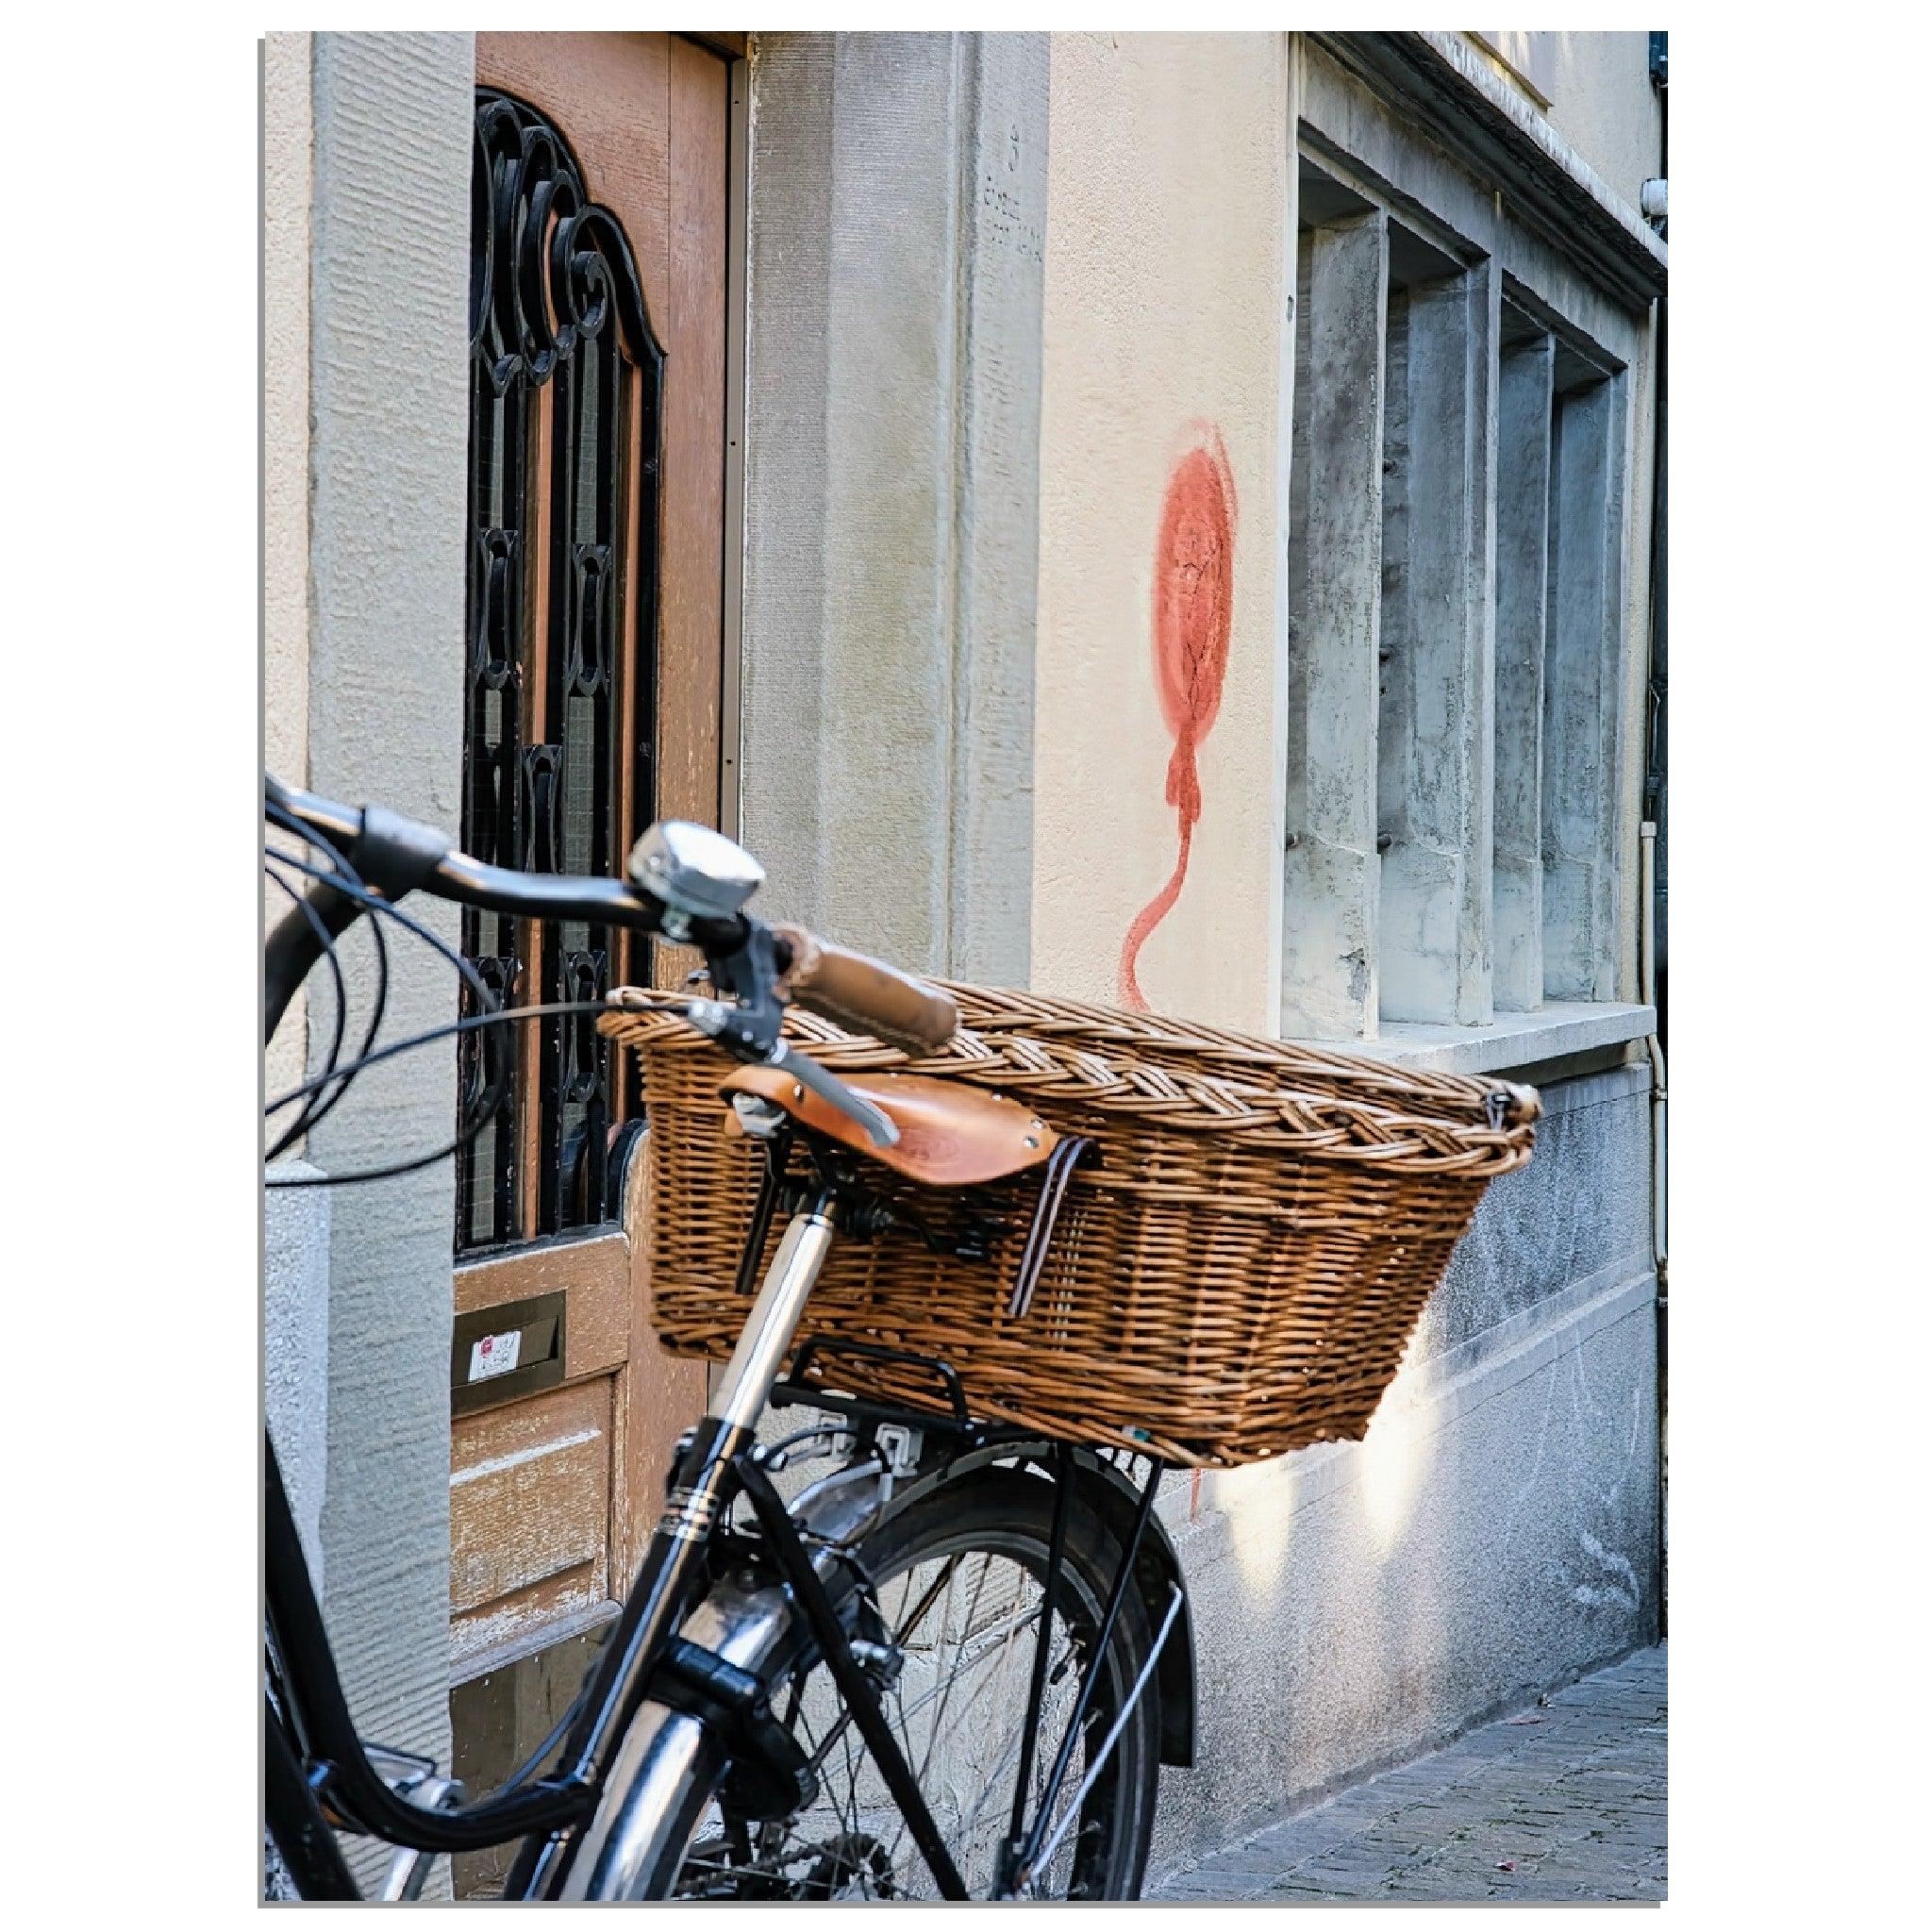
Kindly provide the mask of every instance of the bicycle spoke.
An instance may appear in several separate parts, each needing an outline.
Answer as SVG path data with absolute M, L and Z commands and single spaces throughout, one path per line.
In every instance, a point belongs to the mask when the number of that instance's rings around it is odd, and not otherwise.
M 1120 1811 L 1109 1743 L 1092 1748 L 1119 1714 L 1117 1688 L 1091 1708 L 1098 1719 L 1066 1742 L 1089 1670 L 1107 1667 L 1091 1653 L 1102 1606 L 1091 1581 L 1067 1574 L 1048 1627 L 1037 1541 L 992 1526 L 966 1547 L 941 1548 L 861 1580 L 859 1632 L 877 1632 L 896 1654 L 896 1669 L 878 1681 L 878 1707 L 971 1897 L 988 1898 L 999 1871 L 1023 1755 L 1032 1761 L 1021 1809 L 1023 1834 L 1036 1834 L 1042 1847 L 1023 1891 L 1029 1896 L 1095 1895 L 1119 1881 L 1112 1833 Z M 809 1652 L 774 1706 L 818 1777 L 818 1794 L 807 1811 L 758 1829 L 749 1861 L 722 1859 L 715 1839 L 686 1869 L 692 1895 L 810 1899 L 932 1898 L 932 1875 L 841 1690 L 823 1661 Z M 1034 1753 L 1025 1755 L 1022 1733 L 1035 1672 L 1042 1681 Z M 1041 1805 L 1058 1752 L 1065 1751 L 1064 1782 L 1049 1815 Z
M 927 1742 L 925 1753 L 915 1776 L 923 1791 L 927 1789 L 932 1757 L 941 1736 L 953 1690 L 965 1665 L 962 1661 L 947 1674 Z M 961 1648 L 972 1632 L 994 1558 L 982 1552 L 979 1575 L 964 1620 L 959 1640 Z M 941 1619 L 940 1641 L 942 1646 L 950 1636 L 950 1585 L 945 1608 Z M 895 1862 L 908 1826 L 903 1818 L 887 1856 Z

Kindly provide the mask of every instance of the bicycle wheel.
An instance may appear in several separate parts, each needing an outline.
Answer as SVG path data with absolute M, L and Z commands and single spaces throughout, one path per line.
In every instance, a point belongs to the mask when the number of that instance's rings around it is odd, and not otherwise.
M 987 1468 L 944 1484 L 878 1527 L 857 1551 L 884 1641 L 882 1706 L 971 1895 L 991 1895 L 1001 1844 L 1008 1834 L 1050 1542 L 1054 1486 L 1025 1470 Z M 1097 1674 L 1087 1716 L 1073 1750 L 1027 1897 L 1128 1900 L 1138 1895 L 1151 1835 L 1158 1761 L 1158 1689 L 1151 1675 L 1102 1757 L 1149 1653 L 1151 1639 L 1141 1604 L 1130 1591 L 1104 1658 L 1092 1654 L 1121 1549 L 1098 1517 L 1070 1497 L 1045 1688 L 1024 1821 L 1029 1826 L 1085 1678 Z M 819 1791 L 810 1807 L 774 1824 L 734 1819 L 722 1772 L 714 1774 L 681 1857 L 666 1857 L 642 1895 L 693 1899 L 918 1898 L 938 1896 L 931 1875 L 808 1637 L 779 1678 L 772 1702 L 818 1773 Z

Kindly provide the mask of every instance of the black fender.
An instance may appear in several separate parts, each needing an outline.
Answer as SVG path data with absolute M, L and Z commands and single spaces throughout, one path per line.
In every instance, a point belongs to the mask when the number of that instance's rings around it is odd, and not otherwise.
M 1136 1557 L 1134 1580 L 1152 1632 L 1158 1632 L 1168 1612 L 1173 1590 L 1179 1592 L 1180 1608 L 1155 1672 L 1160 1694 L 1160 1762 L 1186 1769 L 1195 1764 L 1196 1668 L 1191 1601 L 1174 1542 L 1157 1510 L 1150 1513 Z M 1141 1492 L 1125 1473 L 1093 1450 L 1082 1445 L 1058 1445 L 1042 1438 L 1002 1441 L 939 1461 L 896 1490 L 889 1510 L 904 1506 L 944 1478 L 995 1461 L 1023 1460 L 1049 1469 L 1056 1447 L 1071 1447 L 1081 1494 L 1124 1547 L 1131 1535 Z
M 1160 1762 L 1188 1769 L 1195 1762 L 1196 1683 L 1191 1607 L 1176 1550 L 1158 1510 L 1150 1513 L 1136 1557 L 1135 1579 L 1153 1632 L 1158 1632 L 1169 1607 L 1171 1588 L 1179 1591 L 1180 1609 L 1156 1669 L 1161 1709 Z M 1131 1534 L 1141 1493 L 1122 1470 L 1089 1448 L 1075 1448 L 1074 1455 L 1084 1495 L 1101 1513 L 1124 1547 Z

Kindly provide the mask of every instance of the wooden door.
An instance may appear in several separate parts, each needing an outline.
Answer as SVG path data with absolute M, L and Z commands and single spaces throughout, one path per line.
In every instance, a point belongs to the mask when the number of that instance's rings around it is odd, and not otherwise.
M 726 236 L 732 49 L 725 38 L 639 33 L 479 33 L 472 419 L 471 651 L 465 756 L 465 844 L 480 855 L 541 870 L 616 872 L 636 834 L 657 815 L 719 823 L 724 563 Z M 616 1610 L 658 1507 L 668 1445 L 703 1405 L 704 1370 L 662 1357 L 651 1337 L 638 1234 L 641 1173 L 634 1069 L 618 1064 L 586 1020 L 521 1024 L 514 1048 L 469 1045 L 460 1082 L 469 1102 L 500 1085 L 506 1099 L 459 1167 L 452 1372 L 452 1680 L 463 1681 L 594 1626 Z M 522 1003 L 573 998 L 672 970 L 621 933 L 467 916 L 463 946 L 490 984 Z

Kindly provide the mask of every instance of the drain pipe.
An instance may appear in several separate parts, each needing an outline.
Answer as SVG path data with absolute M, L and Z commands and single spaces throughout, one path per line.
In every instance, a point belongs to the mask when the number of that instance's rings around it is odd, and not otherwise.
M 1646 700 L 1648 750 L 1644 785 L 1645 819 L 1641 828 L 1640 974 L 1642 1000 L 1657 1008 L 1656 953 L 1660 908 L 1657 890 L 1658 825 L 1666 819 L 1667 537 L 1668 298 L 1660 295 L 1656 308 L 1656 369 L 1650 546 L 1650 599 Z M 1644 1041 L 1652 1073 L 1652 1240 L 1657 1292 L 1655 1315 L 1657 1389 L 1658 1635 L 1668 1633 L 1668 1401 L 1667 1089 L 1665 1060 L 1660 1038 L 1655 1030 Z M 1667 34 L 1652 33 L 1651 66 L 1660 108 L 1657 215 L 1665 215 L 1668 147 Z
M 1668 1635 L 1668 1379 L 1667 1148 L 1667 1094 L 1664 1054 L 1659 1037 L 1653 1031 L 1645 1040 L 1653 1081 L 1651 1096 L 1652 1155 L 1652 1242 L 1657 1288 L 1655 1308 L 1657 1390 L 1657 1524 L 1659 1574 L 1658 1637 Z M 1641 874 L 1640 944 L 1641 998 L 1656 1007 L 1654 930 L 1656 823 L 1643 821 L 1640 833 Z
M 1659 1307 L 1667 1306 L 1667 1091 L 1664 1053 L 1658 1035 L 1653 1031 L 1645 1040 L 1653 1081 L 1651 1099 L 1652 1146 L 1652 1242 Z M 1647 820 L 1640 827 L 1640 973 L 1642 1001 L 1656 1007 L 1655 954 L 1655 880 L 1657 824 Z

